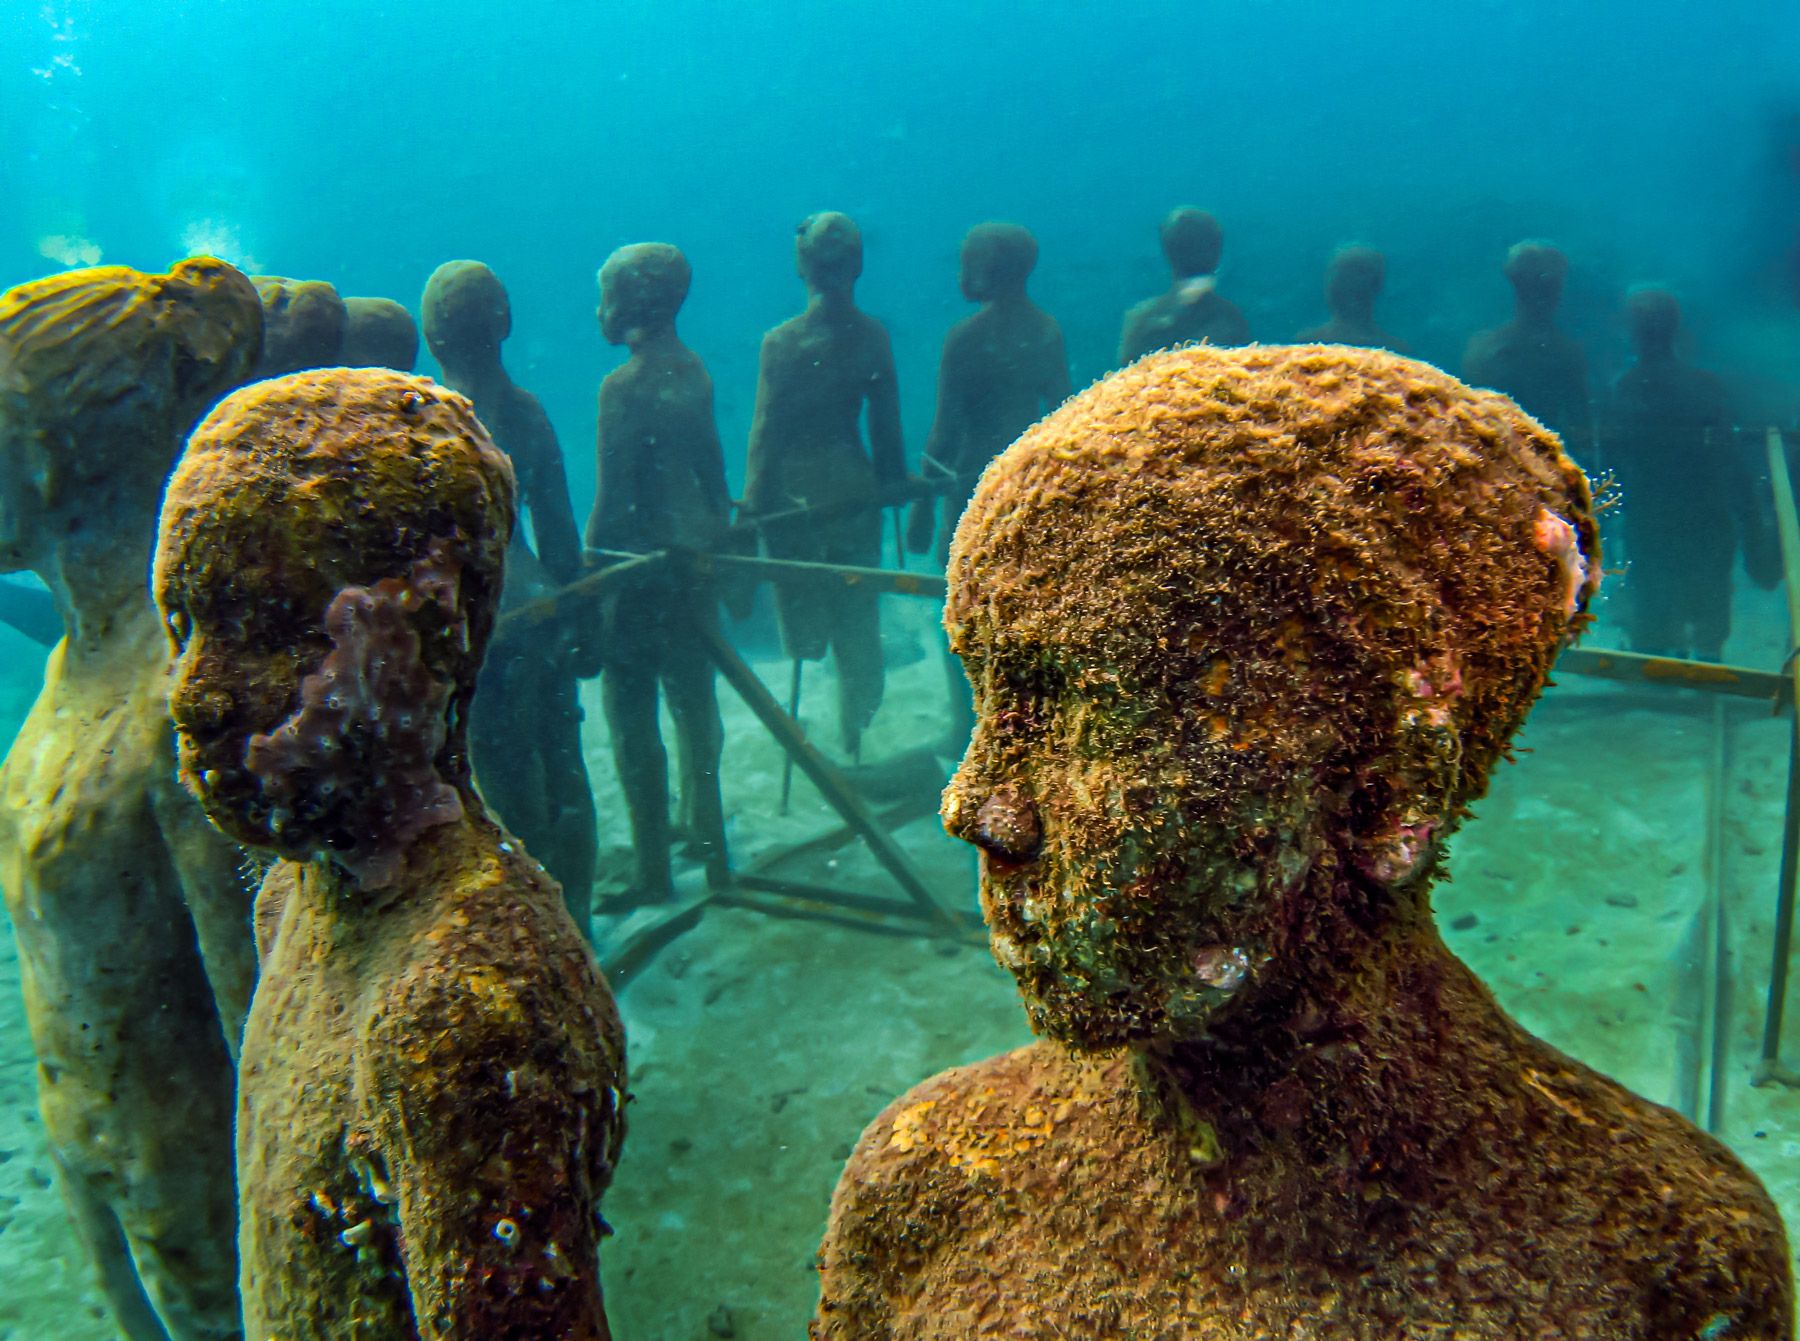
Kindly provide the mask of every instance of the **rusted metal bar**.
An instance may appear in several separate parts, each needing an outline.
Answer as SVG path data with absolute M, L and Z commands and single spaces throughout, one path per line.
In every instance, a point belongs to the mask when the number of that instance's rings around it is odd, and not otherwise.
M 667 551 L 625 555 L 617 561 L 581 576 L 551 592 L 503 614 L 496 622 L 492 641 L 497 645 L 502 637 L 513 637 L 536 630 L 565 618 L 582 605 L 596 600 L 608 590 L 624 582 L 641 577 L 671 559 Z
M 1576 647 L 1564 651 L 1555 663 L 1554 673 L 1693 689 L 1784 705 L 1793 702 L 1793 679 L 1784 673 L 1604 649 Z
M 986 948 L 985 934 L 974 928 L 948 932 L 923 926 L 916 918 L 903 918 L 884 913 L 852 910 L 827 902 L 792 893 L 778 894 L 745 887 L 736 887 L 713 896 L 713 905 L 743 908 L 766 915 L 811 920 L 842 926 L 856 931 L 915 938 L 930 929 L 938 943 L 960 944 L 972 948 Z
M 652 916 L 634 920 L 624 936 L 600 946 L 597 951 L 597 958 L 610 986 L 615 992 L 622 989 L 661 949 L 699 923 L 711 899 L 707 893 L 680 899 L 664 907 L 654 909 Z
M 711 621 L 695 621 L 702 641 L 720 673 L 822 795 L 867 844 L 876 859 L 935 926 L 951 933 L 962 929 L 966 922 L 939 902 L 907 856 L 840 773 L 808 740 L 801 730 Z
M 1759 1063 L 1753 1083 L 1759 1085 L 1770 1083 L 1800 1084 L 1800 1075 L 1782 1066 L 1779 1057 L 1792 944 L 1797 876 L 1800 872 L 1800 712 L 1789 718 L 1789 769 L 1783 829 L 1783 844 L 1776 908 L 1771 975 Z M 1765 442 L 1790 618 L 1790 644 L 1800 641 L 1800 526 L 1783 440 L 1778 428 L 1768 428 Z M 1800 687 L 1800 659 L 1790 655 L 1785 673 Z

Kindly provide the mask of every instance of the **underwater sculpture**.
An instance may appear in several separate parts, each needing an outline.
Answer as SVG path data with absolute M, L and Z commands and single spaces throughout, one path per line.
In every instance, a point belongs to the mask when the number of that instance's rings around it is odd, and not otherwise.
M 480 792 L 508 827 L 560 882 L 575 920 L 587 935 L 598 842 L 595 808 L 580 739 L 579 677 L 596 673 L 591 634 L 565 627 L 526 646 L 502 640 L 490 651 L 470 727 L 474 769 Z M 494 271 L 477 261 L 451 261 L 435 269 L 421 299 L 421 326 L 447 385 L 470 399 L 480 420 L 517 471 L 521 509 L 530 522 L 531 544 L 519 527 L 508 560 L 506 608 L 522 604 L 549 584 L 564 585 L 581 572 L 581 553 L 561 449 L 548 416 L 535 396 L 514 384 L 502 363 L 501 345 L 511 333 L 510 299 Z
M 1561 329 L 1556 320 L 1568 271 L 1568 260 L 1561 250 L 1546 242 L 1527 241 L 1510 248 L 1503 270 L 1515 293 L 1515 315 L 1509 323 L 1473 335 L 1464 352 L 1461 374 L 1470 384 L 1498 390 L 1515 399 L 1522 408 L 1560 435 L 1573 458 L 1591 467 L 1594 436 L 1586 357 L 1579 343 Z
M 1161 248 L 1173 274 L 1170 289 L 1129 309 L 1124 321 L 1117 361 L 1122 366 L 1150 352 L 1189 342 L 1204 342 L 1222 346 L 1247 344 L 1251 338 L 1248 324 L 1239 308 L 1217 292 L 1216 273 L 1223 252 L 1223 232 L 1214 215 L 1188 206 L 1172 210 L 1159 225 Z
M 1665 290 L 1644 288 L 1628 297 L 1627 313 L 1636 360 L 1616 382 L 1605 440 L 1607 459 L 1619 473 L 1623 501 L 1620 522 L 1629 557 L 1627 628 L 1633 651 L 1719 662 L 1731 626 L 1732 568 L 1741 548 L 1750 574 L 1766 587 L 1780 578 L 1779 559 L 1762 516 L 1752 474 L 1736 442 L 1723 381 L 1683 360 L 1675 349 L 1682 316 L 1677 299 Z
M 712 383 L 703 364 L 677 336 L 675 322 L 692 280 L 690 266 L 677 247 L 649 242 L 621 248 L 609 257 L 599 272 L 601 330 L 608 343 L 628 346 L 630 358 L 604 379 L 598 396 L 597 497 L 585 539 L 590 548 L 645 552 L 669 548 L 700 552 L 718 548 L 729 525 L 731 504 L 714 412 Z M 668 771 L 657 713 L 660 686 L 677 731 L 683 822 L 689 849 L 716 885 L 729 878 L 719 774 L 724 733 L 715 691 L 713 664 L 692 623 L 717 618 L 711 594 L 689 591 L 690 575 L 664 569 L 607 599 L 603 635 L 603 698 L 616 766 L 630 817 L 635 859 L 634 897 L 654 901 L 672 896 Z
M 346 325 L 339 361 L 345 367 L 385 367 L 404 372 L 412 371 L 416 363 L 419 343 L 418 329 L 411 315 L 400 303 L 384 298 L 353 297 L 345 299 Z
M 823 514 L 767 522 L 759 530 L 771 557 L 846 565 L 873 566 L 880 560 L 882 491 L 905 478 L 897 382 L 889 337 L 881 322 L 856 308 L 853 289 L 863 266 L 862 236 L 853 221 L 841 213 L 823 212 L 801 221 L 796 238 L 797 269 L 809 292 L 806 311 L 769 331 L 762 341 L 755 410 L 749 440 L 744 508 L 747 517 L 764 517 L 804 507 L 827 509 Z M 799 662 L 835 655 L 841 745 L 853 757 L 882 699 L 885 676 L 876 593 L 826 577 L 816 581 L 781 581 L 774 593 L 785 653 Z M 860 422 L 867 407 L 868 451 L 864 450 Z
M 253 276 L 263 309 L 263 351 L 247 380 L 259 380 L 296 371 L 336 365 L 342 356 L 348 323 L 347 305 L 331 284 L 323 281 L 301 281 L 275 276 Z
M 1153 356 L 1087 390 L 1025 434 L 984 476 L 952 546 L 947 625 L 977 689 L 979 727 L 943 802 L 946 828 L 982 848 L 982 902 L 996 956 L 1015 976 L 1039 1043 L 931 1078 L 894 1103 L 864 1132 L 833 1197 L 814 1338 L 961 1337 L 1373 1338 L 1780 1338 L 1793 1321 L 1786 1241 L 1769 1197 L 1723 1145 L 1520 1030 L 1437 935 L 1428 898 L 1446 839 L 1481 793 L 1599 582 L 1588 484 L 1552 438 L 1505 400 L 1383 351 L 1199 347 Z
M 599 1207 L 623 1136 L 624 1041 L 614 1002 L 552 879 L 483 809 L 470 785 L 464 722 L 499 598 L 514 503 L 514 474 L 463 398 L 427 380 L 382 369 L 331 369 L 258 383 L 230 395 L 196 430 L 167 490 L 153 584 L 177 653 L 170 708 L 180 739 L 181 775 L 217 825 L 240 842 L 278 854 L 255 906 L 261 977 L 245 1033 L 239 1091 L 238 1156 L 245 1335 L 287 1341 L 515 1338 L 606 1338 L 598 1269 Z
M 1030 300 L 1025 288 L 1037 260 L 1037 242 L 1026 229 L 1013 224 L 985 223 L 971 229 L 962 246 L 960 283 L 964 298 L 981 305 L 979 311 L 956 323 L 946 338 L 940 364 L 936 412 L 925 448 L 927 476 L 950 477 L 953 489 L 941 497 L 942 527 L 938 528 L 939 496 L 917 500 L 909 518 L 907 547 L 917 553 L 931 548 L 934 530 L 940 535 L 939 562 L 947 562 L 950 536 L 983 468 L 1025 429 L 1069 395 L 1071 384 L 1061 329 L 1056 320 Z M 953 656 L 947 655 L 945 671 L 953 718 L 946 738 L 952 753 L 961 753 L 974 721 L 966 678 Z
M 231 1158 L 232 1064 L 256 972 L 248 890 L 239 874 L 240 850 L 213 830 L 175 779 L 175 744 L 165 705 L 169 652 L 146 586 L 158 501 L 183 437 L 216 396 L 244 379 L 257 353 L 262 317 L 251 281 L 221 261 L 197 258 L 159 275 L 112 267 L 65 272 L 0 295 L 0 571 L 35 570 L 55 593 L 65 631 L 47 661 L 43 688 L 0 769 L 0 881 L 18 942 L 24 1003 L 36 1057 L 45 1135 L 76 1230 L 119 1330 L 131 1341 L 218 1341 L 239 1335 Z
M 1299 333 L 1297 340 L 1302 343 L 1335 344 L 1387 349 L 1404 355 L 1407 346 L 1384 331 L 1375 320 L 1374 307 L 1385 283 L 1385 257 L 1374 248 L 1358 245 L 1340 247 L 1333 255 L 1326 273 L 1325 294 L 1331 317 L 1327 322 Z

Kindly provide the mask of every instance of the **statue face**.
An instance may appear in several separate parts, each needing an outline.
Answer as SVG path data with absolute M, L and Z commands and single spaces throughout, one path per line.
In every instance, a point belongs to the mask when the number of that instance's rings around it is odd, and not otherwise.
M 1270 913 L 1300 884 L 1318 848 L 1320 823 L 1306 796 L 1283 798 L 1276 791 L 1230 790 L 1197 781 L 1186 743 L 1207 725 L 1186 721 L 1154 686 L 1127 686 L 1098 666 L 1046 669 L 1041 661 L 965 654 L 976 682 L 979 719 L 972 745 L 944 796 L 946 828 L 982 849 L 981 900 L 996 958 L 1015 975 L 1034 1029 L 1076 1046 L 1100 1047 L 1201 1034 L 1268 960 Z

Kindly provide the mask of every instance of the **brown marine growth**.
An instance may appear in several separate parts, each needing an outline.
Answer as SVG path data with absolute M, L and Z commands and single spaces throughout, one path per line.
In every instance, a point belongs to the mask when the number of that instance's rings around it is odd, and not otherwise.
M 45 1133 L 72 1217 L 118 1327 L 132 1341 L 198 1341 L 238 1336 L 231 1152 L 232 1065 L 256 973 L 248 891 L 239 874 L 240 851 L 214 831 L 174 778 L 175 744 L 166 713 L 168 649 L 146 587 L 158 501 L 185 434 L 217 395 L 242 380 L 256 356 L 262 327 L 256 291 L 244 276 L 218 260 L 194 259 L 160 275 L 112 267 L 59 274 L 0 294 L 0 571 L 34 570 L 52 590 L 64 625 L 38 698 L 0 768 L 0 881 L 18 942 L 24 1003 L 36 1056 Z
M 301 370 L 337 365 L 340 361 L 347 333 L 348 313 L 346 304 L 332 285 L 322 280 L 301 281 L 275 276 L 256 276 L 252 278 L 263 306 L 263 350 L 247 380 L 259 380 Z
M 419 344 L 418 328 L 410 313 L 399 303 L 387 298 L 352 297 L 344 300 L 346 323 L 339 363 L 351 367 L 385 367 L 404 372 L 412 371 L 416 363 Z
M 768 521 L 760 530 L 769 555 L 777 558 L 871 567 L 880 561 L 882 492 L 906 476 L 895 367 L 886 327 L 854 305 L 854 286 L 863 268 L 862 238 L 854 222 L 842 213 L 824 212 L 803 219 L 796 234 L 797 269 L 809 292 L 806 310 L 768 332 L 761 345 L 757 397 L 749 441 L 744 509 L 752 518 L 816 507 L 820 515 Z M 885 677 L 876 593 L 826 577 L 816 582 L 784 581 L 776 587 L 775 601 L 785 652 L 794 659 L 819 660 L 832 651 L 837 675 L 840 740 L 853 756 L 882 699 Z M 866 411 L 868 446 L 864 448 L 862 425 Z
M 1171 287 L 1162 294 L 1133 306 L 1125 317 L 1117 359 L 1121 367 L 1150 352 L 1194 341 L 1227 346 L 1247 344 L 1251 338 L 1248 324 L 1239 308 L 1217 292 L 1216 272 L 1223 253 L 1223 231 L 1212 214 L 1190 207 L 1180 207 L 1167 214 L 1160 227 L 1161 246 L 1172 273 Z
M 1385 349 L 1398 354 L 1408 353 L 1405 343 L 1392 337 L 1377 323 L 1373 310 L 1385 283 L 1385 257 L 1372 247 L 1348 244 L 1334 252 L 1326 274 L 1325 295 L 1331 316 L 1327 322 L 1299 333 L 1297 342 L 1307 344 L 1338 344 Z
M 1569 266 L 1564 252 L 1547 242 L 1525 241 L 1510 248 L 1503 271 L 1515 294 L 1515 313 L 1511 322 L 1473 335 L 1465 349 L 1461 373 L 1470 384 L 1503 392 L 1561 437 L 1568 451 L 1578 461 L 1593 466 L 1594 430 L 1586 357 L 1580 345 L 1557 324 L 1557 317 Z
M 939 562 L 947 562 L 951 534 L 983 468 L 1024 430 L 1069 395 L 1071 386 L 1062 333 L 1057 321 L 1030 299 L 1025 288 L 1037 260 L 1037 242 L 1027 230 L 1014 224 L 984 223 L 970 230 L 962 246 L 960 283 L 964 297 L 981 308 L 956 324 L 946 338 L 940 363 L 936 412 L 926 444 L 924 465 L 927 479 L 948 480 L 948 491 L 941 496 L 942 526 L 938 526 L 940 495 L 916 501 L 909 519 L 907 546 L 916 553 L 931 548 L 933 532 L 939 533 Z M 960 755 L 973 724 L 968 684 L 953 655 L 945 661 L 952 722 L 946 738 L 951 751 Z
M 712 382 L 702 362 L 676 335 L 676 317 L 688 293 L 692 273 L 683 253 L 669 244 L 643 243 L 615 250 L 599 271 L 601 331 L 608 343 L 628 346 L 631 357 L 604 379 L 598 397 L 597 498 L 585 536 L 589 548 L 643 553 L 668 548 L 699 552 L 716 549 L 726 537 L 731 505 L 714 411 Z M 686 844 L 715 885 L 728 879 L 728 867 L 719 773 L 724 734 L 715 692 L 713 664 L 698 626 L 716 622 L 716 603 L 710 592 L 688 590 L 685 579 L 660 568 L 653 576 L 611 596 L 605 607 L 603 697 L 615 762 L 629 812 L 635 860 L 634 895 L 649 902 L 672 897 L 668 770 L 659 721 L 659 696 L 665 700 L 677 730 Z
M 591 633 L 563 626 L 550 639 L 538 634 L 528 645 L 504 640 L 491 649 L 470 727 L 474 766 L 480 792 L 504 822 L 560 882 L 576 922 L 587 933 L 598 842 L 593 796 L 581 745 L 577 678 L 595 673 Z M 513 382 L 502 361 L 502 344 L 511 334 L 510 298 L 494 271 L 478 261 L 451 261 L 432 272 L 421 300 L 421 322 L 428 347 L 441 368 L 445 384 L 468 398 L 493 440 L 510 459 L 518 479 L 520 508 L 530 526 L 530 544 L 522 526 L 516 531 L 508 560 L 506 604 L 509 609 L 580 575 L 581 551 L 561 448 L 550 420 L 536 397 Z
M 1770 1199 L 1722 1145 L 1521 1031 L 1437 935 L 1428 898 L 1446 838 L 1480 795 L 1598 584 L 1598 555 L 1588 485 L 1552 437 L 1505 400 L 1388 353 L 1332 348 L 1199 349 L 1152 356 L 1078 396 L 1024 435 L 985 475 L 952 547 L 947 624 L 978 691 L 977 736 L 944 797 L 947 827 L 983 848 L 982 900 L 996 955 L 1015 975 L 1040 1043 L 932 1078 L 895 1103 L 864 1133 L 833 1198 L 814 1337 L 1457 1338 L 1780 1338 L 1793 1323 L 1786 1243 Z
M 469 784 L 466 714 L 497 607 L 513 514 L 514 476 L 463 398 L 425 379 L 382 370 L 332 369 L 255 384 L 230 396 L 195 431 L 165 499 L 153 584 L 178 653 L 170 707 L 180 738 L 181 774 L 221 829 L 282 858 L 265 880 L 255 910 L 262 976 L 246 1030 L 239 1087 L 238 1158 L 246 1335 L 304 1341 L 607 1337 L 598 1270 L 599 1205 L 623 1136 L 624 1040 L 612 998 L 552 880 L 483 810 Z

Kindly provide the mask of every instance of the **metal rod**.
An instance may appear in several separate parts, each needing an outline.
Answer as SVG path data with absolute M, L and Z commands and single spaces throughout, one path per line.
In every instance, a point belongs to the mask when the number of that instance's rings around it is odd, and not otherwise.
M 946 931 L 960 931 L 966 922 L 940 903 L 902 850 L 833 765 L 810 744 L 796 722 L 782 711 L 781 706 L 718 629 L 703 621 L 697 621 L 704 646 L 727 681 L 839 814 L 855 829 L 876 858 L 914 903 L 928 912 L 935 923 Z
M 1776 1081 L 1792 1084 L 1800 1079 L 1780 1066 L 1779 1059 L 1793 930 L 1797 871 L 1800 871 L 1800 711 L 1790 721 L 1789 770 L 1784 818 L 1783 845 L 1776 908 L 1772 966 L 1760 1057 L 1754 1084 Z M 1771 426 L 1767 431 L 1765 443 L 1790 616 L 1790 643 L 1800 638 L 1800 528 L 1783 440 L 1779 430 Z M 1790 658 L 1787 671 L 1800 687 L 1800 659 Z
M 803 659 L 797 656 L 792 659 L 791 680 L 788 713 L 790 718 L 799 724 L 802 688 Z M 784 751 L 779 806 L 779 814 L 785 815 L 789 814 L 794 761 L 792 753 Z
M 1713 723 L 1707 791 L 1707 830 L 1705 860 L 1711 918 L 1709 929 L 1711 982 L 1708 1080 L 1705 1130 L 1717 1135 L 1723 1124 L 1728 1071 L 1730 1030 L 1733 1000 L 1724 869 L 1725 835 L 1725 795 L 1731 757 L 1731 730 L 1723 700 L 1713 700 Z
M 569 616 L 572 607 L 596 599 L 610 588 L 630 578 L 638 577 L 668 561 L 671 556 L 665 550 L 650 553 L 622 555 L 619 560 L 581 576 L 553 591 L 501 615 L 495 625 L 491 642 L 497 645 L 502 637 L 513 636 Z
M 1793 680 L 1783 673 L 1605 649 L 1573 648 L 1564 651 L 1555 664 L 1553 673 L 1697 689 L 1719 694 L 1762 700 L 1778 706 L 1792 702 Z

